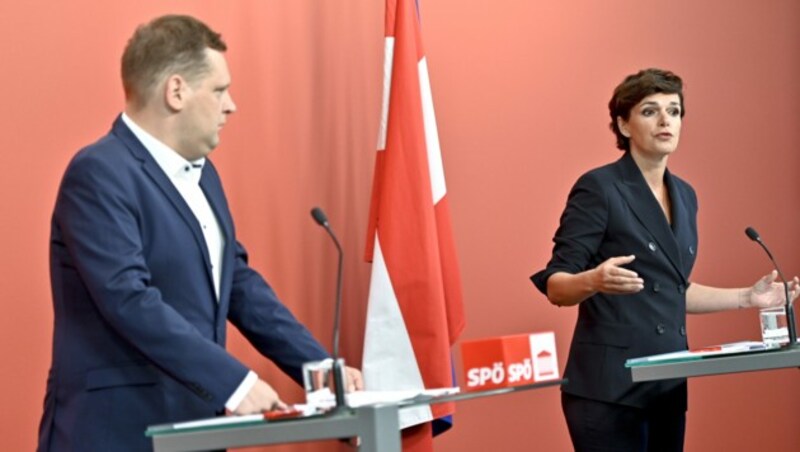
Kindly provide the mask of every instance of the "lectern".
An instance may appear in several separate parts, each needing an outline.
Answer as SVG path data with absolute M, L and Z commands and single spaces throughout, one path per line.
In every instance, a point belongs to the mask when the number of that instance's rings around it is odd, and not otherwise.
M 155 452 L 202 451 L 212 449 L 219 449 L 333 439 L 358 437 L 360 441 L 359 451 L 364 452 L 401 452 L 401 445 L 399 423 L 399 410 L 405 407 L 462 401 L 470 399 L 494 396 L 561 385 L 567 382 L 564 378 L 529 385 L 463 393 L 446 396 L 420 396 L 394 403 L 380 403 L 341 410 L 328 414 L 322 414 L 293 419 L 246 421 L 240 424 L 227 424 L 223 426 L 188 428 L 175 428 L 176 425 L 159 425 L 148 428 L 146 434 L 152 438 Z
M 795 367 L 800 368 L 800 347 L 793 347 L 768 350 L 761 350 L 745 353 L 737 353 L 725 355 L 701 357 L 697 358 L 687 354 L 686 358 L 667 362 L 651 362 L 631 366 L 632 380 L 637 382 L 733 373 L 756 371 Z

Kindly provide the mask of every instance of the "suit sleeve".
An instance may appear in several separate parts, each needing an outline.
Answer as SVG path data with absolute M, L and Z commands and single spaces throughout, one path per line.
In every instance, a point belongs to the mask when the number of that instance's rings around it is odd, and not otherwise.
M 212 405 L 221 408 L 249 370 L 215 343 L 203 337 L 192 324 L 162 299 L 161 292 L 150 284 L 151 276 L 144 257 L 145 253 L 138 221 L 137 194 L 126 181 L 128 174 L 104 159 L 79 156 L 71 164 L 64 177 L 54 213 L 54 226 L 60 230 L 64 248 L 90 295 L 92 301 L 107 324 L 154 365 L 185 385 Z
M 288 375 L 298 383 L 302 383 L 302 366 L 304 362 L 326 359 L 329 355 L 310 333 L 279 300 L 273 290 L 263 278 L 248 265 L 247 254 L 243 246 L 235 241 L 235 267 L 230 302 L 229 319 L 258 351 L 273 361 Z
M 552 274 L 559 272 L 574 274 L 587 270 L 598 264 L 594 259 L 605 234 L 608 221 L 608 202 L 603 185 L 596 177 L 590 173 L 582 176 L 573 187 L 568 197 L 567 204 L 560 219 L 560 224 L 553 239 L 554 245 L 552 256 L 545 269 L 538 272 L 531 277 L 538 290 L 547 295 L 547 281 Z

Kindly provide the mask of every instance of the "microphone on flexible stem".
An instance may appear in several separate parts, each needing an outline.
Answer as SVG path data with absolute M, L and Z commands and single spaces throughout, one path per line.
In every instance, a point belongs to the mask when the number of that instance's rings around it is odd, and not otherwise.
M 751 227 L 747 227 L 745 230 L 746 235 L 752 240 L 758 243 L 765 251 L 772 262 L 784 286 L 786 304 L 785 305 L 789 341 L 787 347 L 792 347 L 797 345 L 797 335 L 793 305 L 789 293 L 788 284 L 772 254 L 764 243 L 755 229 Z
M 337 283 L 332 345 L 333 370 L 333 381 L 336 405 L 336 410 L 342 409 L 346 406 L 344 390 L 345 382 L 341 380 L 344 374 L 343 363 L 339 356 L 339 341 L 342 293 L 343 252 L 338 240 L 330 227 L 327 217 L 320 207 L 315 207 L 311 210 L 311 214 L 316 223 L 323 227 L 332 239 L 338 251 L 338 264 Z

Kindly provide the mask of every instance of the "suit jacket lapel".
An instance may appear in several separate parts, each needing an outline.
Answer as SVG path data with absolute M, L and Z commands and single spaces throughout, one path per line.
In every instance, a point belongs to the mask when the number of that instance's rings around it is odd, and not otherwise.
M 211 264 L 207 247 L 200 225 L 194 214 L 174 185 L 145 148 L 120 118 L 118 117 L 113 126 L 113 132 L 128 148 L 135 157 L 142 162 L 143 170 L 159 188 L 172 205 L 178 211 L 180 216 L 190 229 L 197 245 L 201 248 L 208 278 L 213 288 L 213 278 Z
M 679 190 L 676 178 L 667 170 L 665 177 L 665 181 L 668 187 L 670 195 L 672 210 L 672 229 L 681 259 L 681 268 L 687 280 L 693 264 L 693 259 L 683 259 L 684 251 L 693 255 L 695 246 L 696 232 L 691 226 L 693 219 L 687 207 L 690 203 L 684 196 L 686 195 L 685 191 Z
M 225 240 L 223 256 L 221 264 L 222 270 L 220 281 L 220 290 L 219 309 L 225 309 L 230 292 L 230 287 L 232 283 L 232 276 L 236 245 L 233 230 L 232 218 L 230 218 L 226 200 L 217 174 L 210 161 L 207 159 L 200 182 L 200 186 L 204 193 L 208 201 L 210 206 L 216 217 L 221 228 L 221 232 Z
M 677 241 L 673 232 L 658 202 L 653 195 L 642 174 L 629 152 L 618 161 L 618 165 L 622 173 L 622 180 L 615 183 L 622 196 L 638 220 L 652 235 L 656 243 L 685 282 L 687 278 L 684 272 Z M 682 202 L 674 191 L 673 184 L 668 182 L 672 204 L 673 224 L 678 220 L 675 216 L 676 211 L 683 210 Z M 664 176 L 668 179 L 672 177 L 668 173 Z

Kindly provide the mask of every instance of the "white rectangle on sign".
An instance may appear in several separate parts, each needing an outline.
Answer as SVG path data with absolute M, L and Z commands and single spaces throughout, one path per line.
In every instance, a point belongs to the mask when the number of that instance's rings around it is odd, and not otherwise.
M 559 378 L 559 372 L 554 333 L 551 332 L 533 334 L 529 335 L 533 367 L 534 378 L 535 382 L 557 379 Z

